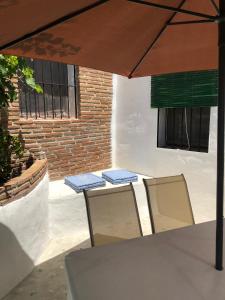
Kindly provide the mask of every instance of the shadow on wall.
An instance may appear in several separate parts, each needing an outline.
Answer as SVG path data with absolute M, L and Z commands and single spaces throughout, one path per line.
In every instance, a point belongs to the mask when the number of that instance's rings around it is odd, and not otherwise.
M 8 129 L 8 107 L 4 107 L 0 109 L 0 127 L 6 130 Z
M 32 270 L 34 266 L 32 261 L 22 248 L 14 234 L 4 225 L 0 223 L 0 300 L 4 296 L 23 279 L 25 274 L 29 274 Z
M 66 255 L 72 251 L 91 247 L 90 240 L 88 239 L 80 244 L 75 246 L 68 250 L 42 263 L 34 268 L 33 272 L 6 297 L 1 300 L 25 300 L 29 299 L 36 300 L 67 300 L 67 279 L 64 264 L 65 255 Z

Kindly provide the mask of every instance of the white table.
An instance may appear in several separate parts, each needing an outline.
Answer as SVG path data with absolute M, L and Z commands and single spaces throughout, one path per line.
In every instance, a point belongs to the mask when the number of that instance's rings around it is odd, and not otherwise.
M 215 222 L 205 223 L 132 240 L 121 242 L 117 244 L 99 247 L 73 252 L 66 256 L 65 264 L 68 277 L 68 285 L 71 293 L 70 297 L 74 300 L 188 300 L 225 300 L 225 271 L 219 272 L 214 269 L 215 245 Z

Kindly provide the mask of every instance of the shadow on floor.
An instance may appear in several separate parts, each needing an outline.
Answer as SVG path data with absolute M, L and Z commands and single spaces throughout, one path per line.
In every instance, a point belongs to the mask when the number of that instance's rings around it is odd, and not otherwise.
M 25 300 L 29 299 L 36 300 L 67 300 L 67 292 L 66 275 L 64 265 L 64 258 L 68 253 L 72 251 L 90 247 L 90 240 L 86 240 L 80 244 L 53 258 L 44 262 L 41 264 L 35 267 L 31 274 L 20 284 L 6 297 L 1 300 Z
M 7 293 L 12 289 L 12 286 L 16 286 L 25 276 L 30 273 L 34 266 L 32 261 L 22 248 L 19 242 L 13 232 L 9 228 L 4 225 L 0 223 L 0 282 L 0 299 Z

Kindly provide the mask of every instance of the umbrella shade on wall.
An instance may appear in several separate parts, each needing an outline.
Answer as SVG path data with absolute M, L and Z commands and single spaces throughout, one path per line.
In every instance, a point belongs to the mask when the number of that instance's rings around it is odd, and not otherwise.
M 12 54 L 39 59 L 44 59 L 79 65 L 132 77 L 144 76 L 154 74 L 171 73 L 184 71 L 216 69 L 218 64 L 217 37 L 218 26 L 213 22 L 216 14 L 215 8 L 210 0 L 188 0 L 184 1 L 178 0 L 154 0 L 150 2 L 168 5 L 185 10 L 193 10 L 197 15 L 180 14 L 169 10 L 161 10 L 157 7 L 145 5 L 126 0 L 102 0 L 98 1 L 88 0 L 69 0 L 65 1 L 55 0 L 0 0 L 0 50 L 8 48 L 4 53 Z M 197 23 L 193 26 L 184 25 L 180 26 L 170 25 L 177 22 L 201 20 L 207 24 Z
M 207 70 L 218 69 L 219 84 L 218 89 L 218 128 L 217 151 L 217 218 L 216 241 L 216 269 L 223 270 L 223 205 L 224 183 L 224 143 L 225 99 L 225 0 L 96 0 L 6 0 L 0 0 L 0 52 L 39 59 L 44 59 L 79 65 L 132 77 L 136 77 L 199 70 Z

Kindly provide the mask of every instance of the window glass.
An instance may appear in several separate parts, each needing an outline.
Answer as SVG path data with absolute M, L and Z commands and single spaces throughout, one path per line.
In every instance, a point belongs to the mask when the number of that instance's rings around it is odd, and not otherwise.
M 27 59 L 27 64 L 34 69 L 34 76 L 37 83 L 43 88 L 43 94 L 38 94 L 26 86 L 21 86 L 20 99 L 21 116 L 25 117 L 42 118 L 61 118 L 78 117 L 79 107 L 79 100 L 77 70 L 74 65 L 67 65 L 62 63 Z
M 204 152 L 208 152 L 209 133 L 210 117 L 210 107 L 190 107 L 188 108 L 160 108 L 158 111 L 158 147 L 165 148 L 169 148 L 182 149 L 192 151 Z

